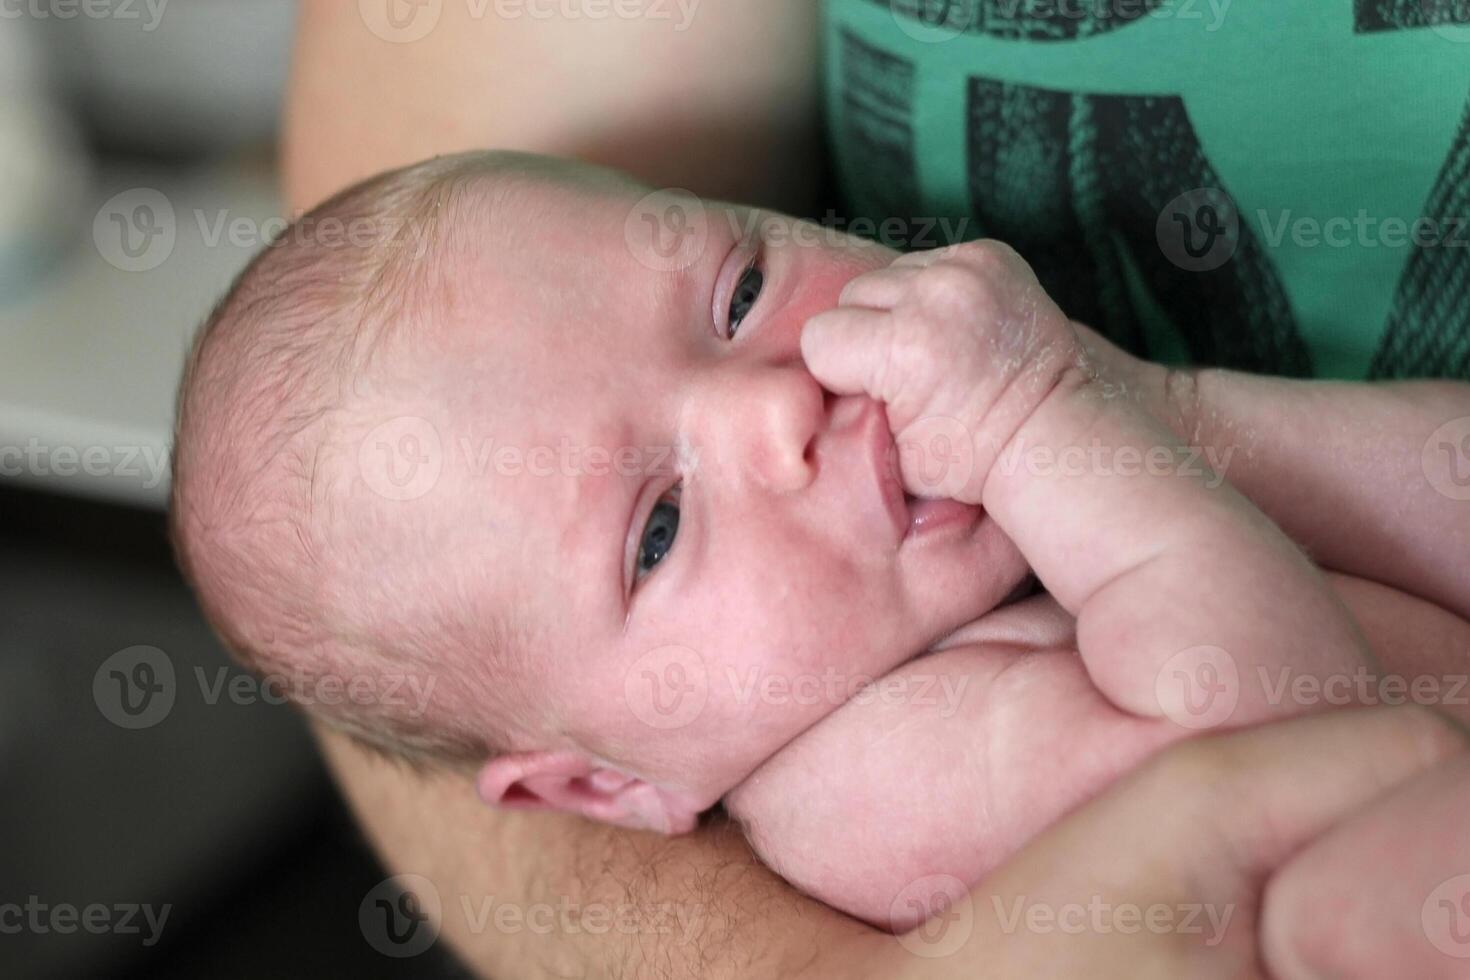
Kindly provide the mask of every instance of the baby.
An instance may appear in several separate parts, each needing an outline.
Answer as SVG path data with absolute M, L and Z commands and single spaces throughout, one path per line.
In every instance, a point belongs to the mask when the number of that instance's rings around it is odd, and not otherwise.
M 250 265 L 201 331 L 183 382 L 175 451 L 173 531 L 181 563 L 222 639 L 249 666 L 379 691 L 407 672 L 435 682 L 427 712 L 382 696 L 313 705 L 326 721 L 398 757 L 465 768 L 489 804 L 558 809 L 625 826 L 680 834 L 722 800 L 770 866 L 822 900 L 884 927 L 905 928 L 926 911 L 903 901 L 905 885 L 932 874 L 965 888 L 1037 832 L 1168 741 L 1204 728 L 1254 723 L 1293 709 L 1253 679 L 1279 668 L 1322 681 L 1371 664 L 1370 646 L 1314 564 L 1241 494 L 1206 471 L 1140 467 L 1180 441 L 1121 383 L 1126 359 L 1067 322 L 1016 255 L 991 242 L 906 257 L 761 211 L 722 204 L 648 212 L 648 189 L 610 171 L 518 154 L 463 154 L 382 175 L 323 204 Z M 1034 573 L 1049 594 L 1008 604 Z M 1103 451 L 1113 466 L 1054 466 Z

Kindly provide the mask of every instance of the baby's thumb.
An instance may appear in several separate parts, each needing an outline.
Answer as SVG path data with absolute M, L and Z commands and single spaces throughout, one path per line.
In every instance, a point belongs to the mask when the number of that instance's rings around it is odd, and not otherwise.
M 890 406 L 900 395 L 906 382 L 895 369 L 893 317 L 881 311 L 857 308 L 837 308 L 815 315 L 806 322 L 801 337 L 801 352 L 809 371 L 825 388 L 839 395 L 866 395 Z

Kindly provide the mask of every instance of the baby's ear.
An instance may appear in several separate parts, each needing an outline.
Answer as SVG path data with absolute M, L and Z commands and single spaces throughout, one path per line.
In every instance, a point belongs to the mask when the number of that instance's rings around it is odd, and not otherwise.
M 615 769 L 600 765 L 577 752 L 530 752 L 501 755 L 485 763 L 478 773 L 477 788 L 480 798 L 489 805 L 506 809 L 546 809 L 575 814 L 597 821 L 633 829 L 654 830 L 668 835 L 692 831 L 699 812 L 684 802 L 678 794 L 666 792 L 651 784 Z

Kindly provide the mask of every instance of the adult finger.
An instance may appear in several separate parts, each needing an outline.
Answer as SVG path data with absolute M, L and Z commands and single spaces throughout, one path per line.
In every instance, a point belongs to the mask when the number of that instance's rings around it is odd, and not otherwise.
M 928 977 L 1016 977 L 1085 975 L 1093 977 L 1237 977 L 1258 975 L 1256 916 L 1262 882 L 1297 850 L 1370 803 L 1465 749 L 1460 735 L 1439 717 L 1416 706 L 1332 712 L 1179 743 L 1050 829 L 968 895 L 948 896 L 947 923 L 965 929 L 959 938 L 922 926 L 899 939 L 925 958 L 923 942 L 949 941 L 940 962 L 917 963 L 908 975 Z
M 1428 979 L 1470 976 L 1470 803 L 1470 754 L 1464 753 L 1419 775 L 1398 791 L 1359 812 L 1310 845 L 1273 876 L 1263 898 L 1261 947 L 1265 963 L 1279 980 L 1403 976 Z

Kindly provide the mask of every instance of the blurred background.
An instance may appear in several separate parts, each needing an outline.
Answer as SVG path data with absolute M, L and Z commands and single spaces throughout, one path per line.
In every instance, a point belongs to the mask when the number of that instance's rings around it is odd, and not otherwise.
M 173 397 L 190 336 L 241 266 L 279 230 L 274 137 L 287 70 L 294 3 L 281 0 L 0 0 L 0 330 L 0 775 L 0 973 L 7 977 L 463 976 L 437 947 L 408 958 L 388 954 L 360 911 L 373 901 L 384 878 L 336 795 L 298 716 L 230 662 L 205 626 L 172 564 L 163 521 Z

